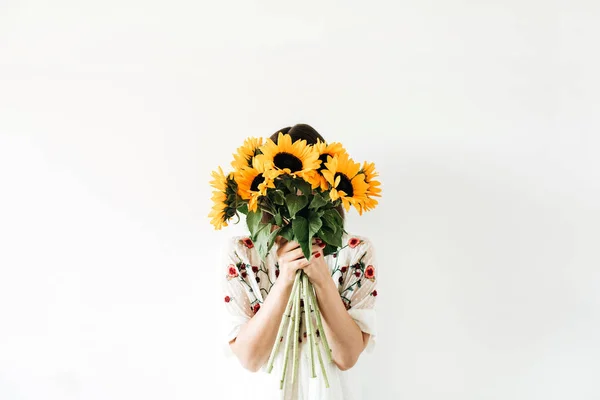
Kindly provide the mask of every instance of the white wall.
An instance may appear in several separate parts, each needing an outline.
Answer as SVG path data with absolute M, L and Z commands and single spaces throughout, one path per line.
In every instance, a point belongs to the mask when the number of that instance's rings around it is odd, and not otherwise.
M 371 237 L 378 247 L 381 278 L 379 293 L 380 339 L 376 353 L 364 356 L 351 374 L 360 378 L 369 399 L 445 400 L 452 399 L 600 399 L 600 234 L 599 89 L 597 44 L 599 9 L 595 2 L 489 1 L 333 2 L 65 1 L 1 1 L 0 10 L 0 399 L 225 399 L 203 392 L 249 383 L 253 378 L 215 348 L 214 308 L 221 299 L 212 283 L 218 246 L 226 236 L 241 232 L 241 226 L 215 233 L 208 224 L 210 170 L 228 163 L 232 152 L 245 136 L 267 136 L 277 129 L 298 122 L 312 123 L 327 139 L 342 141 L 356 159 L 376 161 L 385 192 L 379 208 L 361 218 L 349 215 L 349 230 Z

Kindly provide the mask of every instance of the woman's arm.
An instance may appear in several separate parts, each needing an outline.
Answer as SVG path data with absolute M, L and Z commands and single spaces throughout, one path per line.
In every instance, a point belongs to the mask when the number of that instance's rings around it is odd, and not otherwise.
M 280 324 L 291 292 L 293 281 L 287 282 L 283 279 L 276 279 L 274 284 L 259 311 L 247 322 L 242 327 L 236 338 L 231 341 L 230 345 L 234 353 L 240 361 L 243 367 L 253 372 L 258 371 L 267 361 L 274 344 L 278 330 Z
M 324 327 L 332 353 L 332 357 L 339 369 L 344 370 L 350 369 L 354 366 L 369 340 L 370 335 L 361 331 L 359 327 L 349 314 L 341 299 L 336 286 L 330 276 L 323 282 L 313 283 L 322 316 Z
M 340 370 L 347 370 L 354 366 L 369 340 L 370 335 L 362 331 L 350 315 L 342 301 L 338 290 L 329 273 L 329 269 L 319 246 L 313 246 L 313 255 L 309 265 L 303 269 L 308 276 L 315 288 L 316 295 L 329 345 L 332 351 L 332 358 Z
M 243 325 L 235 339 L 230 342 L 230 346 L 244 368 L 254 372 L 258 371 L 267 361 L 276 339 L 277 334 L 292 288 L 296 270 L 307 266 L 309 262 L 303 255 L 298 243 L 294 242 L 288 242 L 279 248 L 277 254 L 280 273 L 259 311 L 248 321 Z

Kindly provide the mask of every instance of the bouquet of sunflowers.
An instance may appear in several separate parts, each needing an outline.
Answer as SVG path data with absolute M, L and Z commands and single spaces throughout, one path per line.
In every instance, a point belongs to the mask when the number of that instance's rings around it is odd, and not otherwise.
M 342 246 L 343 220 L 338 210 L 341 204 L 347 212 L 353 205 L 360 215 L 374 208 L 381 193 L 380 182 L 374 179 L 378 176 L 373 163 L 365 162 L 361 165 L 353 161 L 340 143 L 327 143 L 319 141 L 311 146 L 304 140 L 292 141 L 292 136 L 279 132 L 276 143 L 270 139 L 263 143 L 262 138 L 248 138 L 235 154 L 232 163 L 233 171 L 225 175 L 221 167 L 212 173 L 213 200 L 214 204 L 209 216 L 215 228 L 220 229 L 235 217 L 239 220 L 239 213 L 245 214 L 250 236 L 260 256 L 264 260 L 278 236 L 299 243 L 306 258 L 311 259 L 311 245 L 314 238 L 325 244 L 324 255 L 332 254 Z M 292 371 L 292 383 L 295 378 L 297 369 L 299 325 L 303 309 L 310 348 L 312 377 L 316 377 L 314 354 L 316 353 L 328 388 L 327 376 L 315 334 L 317 327 L 326 357 L 331 362 L 331 353 L 323 328 L 318 304 L 313 287 L 305 274 L 300 269 L 296 275 L 291 294 L 276 338 L 283 338 L 284 327 L 287 323 L 283 373 L 280 384 L 283 388 L 290 349 L 293 345 Z M 270 373 L 282 340 L 276 340 L 268 362 L 267 369 Z M 316 326 L 312 325 L 311 313 L 315 314 Z

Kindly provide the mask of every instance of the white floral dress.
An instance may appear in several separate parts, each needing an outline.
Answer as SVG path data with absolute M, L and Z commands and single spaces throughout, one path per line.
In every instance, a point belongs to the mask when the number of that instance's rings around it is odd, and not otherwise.
M 223 345 L 229 347 L 228 343 L 237 336 L 242 326 L 258 312 L 279 274 L 279 267 L 276 260 L 277 245 L 276 243 L 264 262 L 260 260 L 252 242 L 247 236 L 237 236 L 230 239 L 226 244 L 220 271 L 223 299 L 225 307 L 226 335 L 223 339 Z M 367 238 L 361 236 L 345 234 L 343 238 L 343 246 L 338 252 L 325 257 L 335 283 L 348 312 L 363 332 L 371 334 L 366 351 L 372 351 L 376 338 L 376 317 L 375 310 L 377 271 L 373 246 Z M 306 339 L 306 329 L 302 326 L 300 334 L 298 379 L 291 385 L 291 368 L 287 368 L 286 389 L 281 391 L 279 383 L 283 369 L 283 350 L 286 344 L 284 339 L 274 363 L 274 367 L 270 374 L 266 374 L 266 364 L 260 372 L 270 376 L 266 383 L 272 387 L 267 398 L 289 400 L 303 399 L 318 400 L 345 400 L 357 398 L 347 383 L 345 374 L 333 362 L 329 363 L 324 359 L 330 387 L 326 388 L 322 374 L 317 361 L 316 378 L 310 378 L 310 353 Z

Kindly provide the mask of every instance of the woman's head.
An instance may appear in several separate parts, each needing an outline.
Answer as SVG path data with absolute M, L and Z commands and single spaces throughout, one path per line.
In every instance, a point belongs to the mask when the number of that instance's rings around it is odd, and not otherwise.
M 315 145 L 318 141 L 325 142 L 325 140 L 314 128 L 307 124 L 297 124 L 291 127 L 286 127 L 279 130 L 269 137 L 273 142 L 277 143 L 279 133 L 288 134 L 291 138 L 293 143 L 299 140 L 305 140 L 308 145 Z M 343 206 L 340 204 L 336 209 L 343 219 L 345 216 Z M 270 216 L 266 212 L 263 216 L 263 220 L 268 220 Z M 325 162 L 325 159 L 320 161 Z

